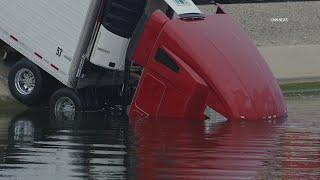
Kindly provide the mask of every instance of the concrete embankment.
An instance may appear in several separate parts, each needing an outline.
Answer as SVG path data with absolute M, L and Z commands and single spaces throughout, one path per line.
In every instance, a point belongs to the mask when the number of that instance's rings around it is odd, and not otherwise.
M 2 60 L 0 60 L 0 100 L 4 101 L 5 100 L 11 100 L 13 99 L 8 89 L 7 82 L 7 78 L 9 69 L 3 64 Z
M 279 79 L 280 83 L 286 83 L 307 82 L 320 81 L 320 25 L 320 1 L 314 1 L 294 2 L 271 3 L 258 3 L 236 4 L 227 4 L 223 5 L 224 9 L 243 27 L 250 37 L 256 44 L 258 46 L 261 53 L 265 58 L 275 75 Z M 204 5 L 200 7 L 203 12 L 207 14 L 216 12 L 213 5 Z
M 320 45 L 297 45 L 295 46 L 279 46 L 261 47 L 259 48 L 261 53 L 265 58 L 274 74 L 278 79 L 280 83 L 288 83 L 311 82 L 320 81 Z
M 4 76 L 1 75 L 1 72 L 0 74 L 0 101 L 4 101 L 13 100 L 13 99 L 8 89 L 7 83 Z

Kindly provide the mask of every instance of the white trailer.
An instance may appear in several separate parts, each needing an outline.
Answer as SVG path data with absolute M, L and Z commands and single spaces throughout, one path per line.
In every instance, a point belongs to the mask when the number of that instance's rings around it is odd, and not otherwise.
M 92 86 L 117 86 L 122 84 L 122 72 L 124 68 L 126 51 L 129 43 L 131 35 L 144 10 L 147 1 L 135 0 L 112 1 L 94 0 L 60 0 L 56 1 L 48 0 L 0 0 L 0 39 L 25 57 L 16 63 L 9 74 L 9 87 L 14 97 L 23 103 L 29 105 L 36 105 L 47 99 L 55 90 L 60 89 L 51 97 L 56 101 L 63 96 L 70 97 L 60 101 L 65 103 L 74 98 L 76 99 L 72 106 L 84 106 L 78 91 L 74 90 Z M 52 79 L 57 79 L 59 83 L 55 83 Z
M 27 105 L 36 105 L 50 99 L 50 106 L 55 109 L 68 108 L 72 110 L 79 110 L 93 105 L 91 101 L 102 101 L 101 97 L 97 97 L 99 92 L 96 87 L 101 87 L 102 94 L 113 96 L 112 92 L 118 95 L 123 84 L 125 66 L 127 51 L 133 51 L 135 41 L 139 39 L 137 34 L 131 41 L 134 31 L 142 33 L 146 17 L 156 10 L 168 11 L 177 13 L 200 12 L 190 0 L 163 0 L 159 1 L 147 0 L 62 0 L 56 1 L 48 0 L 0 0 L 0 39 L 23 56 L 12 68 L 8 77 L 10 91 L 16 99 Z

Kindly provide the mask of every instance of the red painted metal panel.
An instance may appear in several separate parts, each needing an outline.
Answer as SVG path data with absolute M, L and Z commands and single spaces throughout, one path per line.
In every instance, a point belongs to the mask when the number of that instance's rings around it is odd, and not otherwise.
M 138 43 L 134 54 L 132 58 L 135 63 L 141 65 L 141 66 L 145 66 L 148 59 L 155 43 L 165 23 L 169 21 L 168 17 L 164 14 L 160 12 L 155 12 L 147 23 L 144 28 L 144 31 Z
M 164 22 L 153 20 L 159 18 L 160 14 L 155 14 L 151 18 L 150 22 L 154 23 L 153 26 L 162 27 L 162 30 L 156 29 L 154 34 L 152 34 L 152 29 L 146 30 L 139 43 L 134 59 L 150 73 L 154 74 L 158 79 L 163 79 L 163 83 L 167 85 L 166 95 L 169 98 L 164 99 L 159 106 L 159 110 L 156 114 L 151 113 L 150 116 L 155 117 L 165 117 L 200 118 L 199 111 L 203 111 L 206 104 L 229 119 L 238 120 L 243 119 L 250 120 L 254 120 L 270 118 L 277 118 L 286 116 L 286 107 L 282 93 L 278 85 L 276 80 L 265 61 L 258 51 L 255 45 L 249 39 L 246 34 L 239 26 L 235 24 L 230 16 L 226 14 L 218 14 L 207 16 L 204 20 L 192 21 L 186 21 L 178 19 Z M 156 52 L 161 48 L 165 50 L 168 55 L 179 65 L 181 69 L 178 73 L 171 70 L 163 65 L 155 61 Z M 137 94 L 148 86 L 140 84 Z M 144 101 L 152 101 L 152 99 L 140 99 L 140 104 Z M 187 113 L 194 111 L 192 115 Z M 144 51 L 140 50 L 144 47 Z

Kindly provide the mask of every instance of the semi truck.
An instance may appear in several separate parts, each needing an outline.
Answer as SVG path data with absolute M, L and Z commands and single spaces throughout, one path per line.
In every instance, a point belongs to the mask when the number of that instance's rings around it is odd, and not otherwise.
M 191 0 L 61 0 L 57 1 L 47 0 L 1 0 L 0 5 L 0 39 L 19 54 L 17 61 L 10 71 L 8 78 L 9 87 L 12 94 L 15 98 L 26 105 L 33 106 L 47 102 L 54 112 L 63 111 L 81 111 L 88 108 L 97 107 L 112 101 L 118 101 L 118 97 L 126 100 L 125 104 L 131 105 L 129 116 L 187 118 L 203 118 L 207 109 L 217 112 L 229 119 L 248 119 L 273 118 L 285 116 L 286 112 L 283 97 L 275 79 L 270 70 L 254 45 L 226 12 L 218 4 L 216 13 L 211 15 L 204 15 Z M 129 91 L 134 95 L 133 99 L 128 98 Z

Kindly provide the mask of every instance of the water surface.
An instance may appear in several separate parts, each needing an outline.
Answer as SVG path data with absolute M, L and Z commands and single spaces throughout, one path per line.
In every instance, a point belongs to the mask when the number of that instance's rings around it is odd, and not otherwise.
M 138 120 L 130 122 L 119 116 L 103 112 L 78 114 L 71 120 L 65 117 L 53 118 L 47 111 L 31 110 L 20 112 L 13 110 L 0 110 L 0 179 L 24 179 L 28 180 L 57 179 L 320 179 L 320 95 L 314 95 L 291 97 L 287 98 L 289 118 L 285 120 L 274 120 L 255 122 L 231 122 L 217 123 L 213 121 L 186 121 L 169 119 L 163 120 Z

